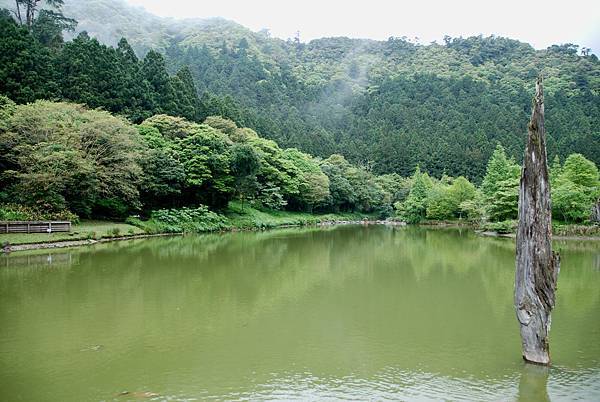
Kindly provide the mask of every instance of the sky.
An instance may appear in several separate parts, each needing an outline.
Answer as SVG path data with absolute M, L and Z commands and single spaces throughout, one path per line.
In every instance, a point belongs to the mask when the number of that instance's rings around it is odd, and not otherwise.
M 253 0 L 225 0 L 209 1 L 187 0 L 126 0 L 131 4 L 140 5 L 155 15 L 179 18 L 200 17 L 221 17 L 235 21 L 255 31 L 268 28 L 272 35 L 283 39 L 292 38 L 299 32 L 301 41 L 305 42 L 319 37 L 342 36 L 383 40 L 391 36 L 413 38 L 417 37 L 423 45 L 435 40 L 442 44 L 444 35 L 457 36 L 490 35 L 504 36 L 530 43 L 536 48 L 545 48 L 552 44 L 572 43 L 591 48 L 595 54 L 600 54 L 600 0 L 539 1 L 535 0 L 497 0 L 491 1 L 453 0 L 439 1 L 429 0 L 397 1 L 371 0 L 358 1 L 350 0 L 301 0 L 297 1 Z

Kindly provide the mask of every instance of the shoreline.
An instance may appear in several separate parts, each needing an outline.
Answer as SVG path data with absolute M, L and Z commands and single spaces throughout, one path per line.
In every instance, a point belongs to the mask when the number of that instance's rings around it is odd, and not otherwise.
M 176 236 L 183 235 L 183 233 L 159 233 L 157 234 L 141 234 L 128 236 L 110 237 L 98 239 L 64 240 L 30 243 L 11 245 L 2 249 L 2 252 L 6 254 L 14 252 L 23 251 L 43 249 L 51 249 L 62 248 L 77 247 L 102 243 L 106 243 L 116 241 L 129 240 L 155 237 Z
M 600 236 L 563 235 L 552 235 L 552 240 L 564 241 L 565 240 L 571 241 L 575 240 L 584 241 L 600 241 Z M 517 238 L 515 233 L 502 233 L 487 231 L 476 231 L 478 235 L 485 237 L 506 238 L 513 239 Z
M 321 227 L 351 225 L 375 225 L 406 226 L 404 222 L 378 220 L 365 220 L 361 221 L 342 220 L 338 221 L 325 221 L 313 224 L 304 225 L 298 224 L 284 224 L 270 228 L 252 227 L 232 227 L 228 229 L 219 231 L 195 233 L 165 233 L 143 234 L 113 237 L 108 237 L 95 240 L 91 239 L 68 240 L 48 241 L 10 245 L 0 250 L 1 253 L 7 254 L 15 252 L 24 251 L 46 249 L 54 249 L 76 247 L 86 246 L 101 243 L 157 237 L 176 236 L 181 236 L 189 234 L 223 233 L 244 232 L 301 227 Z
M 375 225 L 398 226 L 409 226 L 404 222 L 398 221 L 376 220 L 341 220 L 337 221 L 325 221 L 317 223 L 305 225 L 297 224 L 284 224 L 270 228 L 252 227 L 232 227 L 228 229 L 214 232 L 190 233 L 165 233 L 141 234 L 113 237 L 108 237 L 95 240 L 91 239 L 68 240 L 48 241 L 10 245 L 2 249 L 1 253 L 8 254 L 14 252 L 45 249 L 54 249 L 86 246 L 101 243 L 157 237 L 178 236 L 190 234 L 244 232 L 301 227 L 325 227 L 349 225 Z M 431 222 L 426 222 L 415 226 L 430 228 L 463 228 L 472 230 L 478 235 L 484 237 L 489 237 L 515 239 L 516 233 L 501 233 L 490 231 L 478 230 L 476 225 L 458 222 L 441 222 L 437 223 Z M 600 241 L 600 236 L 562 235 L 553 235 L 553 240 L 567 240 Z

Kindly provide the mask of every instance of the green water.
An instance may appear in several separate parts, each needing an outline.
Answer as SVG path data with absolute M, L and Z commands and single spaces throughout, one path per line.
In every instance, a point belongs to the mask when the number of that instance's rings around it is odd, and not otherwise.
M 579 241 L 556 243 L 563 257 L 551 336 L 551 351 L 554 364 L 549 370 L 524 364 L 521 359 L 518 329 L 512 306 L 514 247 L 513 240 L 478 237 L 470 231 L 350 226 L 325 229 L 299 229 L 136 240 L 63 251 L 0 256 L 0 401 L 122 401 L 145 396 L 154 400 L 292 400 L 386 400 L 600 400 L 600 243 Z

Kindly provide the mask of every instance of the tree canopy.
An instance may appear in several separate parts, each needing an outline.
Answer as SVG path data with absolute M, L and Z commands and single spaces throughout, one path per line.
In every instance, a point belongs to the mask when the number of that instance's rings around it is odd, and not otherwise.
M 484 178 L 487 162 L 499 142 L 508 156 L 520 163 L 534 77 L 543 72 L 545 79 L 549 160 L 557 155 L 564 160 L 570 153 L 579 153 L 595 163 L 600 163 L 600 64 L 595 55 L 572 44 L 556 45 L 540 51 L 514 39 L 495 37 L 446 38 L 443 44 L 424 45 L 398 37 L 380 41 L 328 37 L 305 43 L 280 40 L 220 18 L 192 22 L 162 19 L 114 0 L 65 1 L 60 10 L 66 16 L 80 21 L 72 41 L 50 46 L 49 41 L 3 17 L 0 27 L 3 37 L 0 61 L 0 91 L 18 103 L 42 99 L 63 99 L 102 108 L 124 116 L 137 123 L 160 112 L 201 123 L 209 115 L 223 116 L 280 144 L 324 159 L 337 152 L 354 164 L 369 166 L 374 174 L 395 173 L 409 177 L 417 164 L 438 179 L 444 174 L 462 176 L 478 183 Z M 43 20 L 41 10 L 36 19 Z

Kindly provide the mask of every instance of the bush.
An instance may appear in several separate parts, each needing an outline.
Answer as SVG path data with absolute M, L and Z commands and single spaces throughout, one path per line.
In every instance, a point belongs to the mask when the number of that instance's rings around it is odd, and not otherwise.
M 150 220 L 145 224 L 145 228 L 149 228 L 156 232 L 169 232 L 173 233 L 190 232 L 203 232 L 221 230 L 228 227 L 226 218 L 209 210 L 207 206 L 201 205 L 196 208 L 166 209 L 157 210 L 152 212 Z
M 499 222 L 488 223 L 483 226 L 483 229 L 487 231 L 493 231 L 502 234 L 515 233 L 517 226 L 517 221 L 513 220 L 507 220 Z
M 386 205 L 381 207 L 377 210 L 377 215 L 378 219 L 383 220 L 384 220 L 394 215 L 394 210 L 390 205 Z
M 55 212 L 46 212 L 34 207 L 30 207 L 22 205 L 9 203 L 10 204 L 0 204 L 0 220 L 9 221 L 36 221 L 59 220 L 71 221 L 73 223 L 79 223 L 79 217 L 75 214 L 67 210 L 63 210 Z

